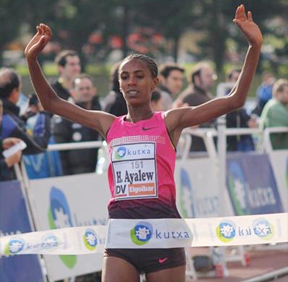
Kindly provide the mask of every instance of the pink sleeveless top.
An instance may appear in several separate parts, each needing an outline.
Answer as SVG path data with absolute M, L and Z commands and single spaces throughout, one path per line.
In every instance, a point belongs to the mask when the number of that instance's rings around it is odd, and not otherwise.
M 107 134 L 107 141 L 109 149 L 110 163 L 108 170 L 108 177 L 111 195 L 111 199 L 108 206 L 110 218 L 155 218 L 180 217 L 176 207 L 174 174 L 176 153 L 169 137 L 165 123 L 163 112 L 156 112 L 150 119 L 140 121 L 136 123 L 125 122 L 125 116 L 117 117 L 111 126 Z

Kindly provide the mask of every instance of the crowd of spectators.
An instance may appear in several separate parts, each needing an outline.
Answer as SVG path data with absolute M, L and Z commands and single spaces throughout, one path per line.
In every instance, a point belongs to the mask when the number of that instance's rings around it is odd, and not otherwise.
M 51 152 L 46 151 L 48 144 L 81 142 L 86 141 L 100 141 L 104 138 L 92 130 L 44 111 L 35 93 L 26 95 L 21 92 L 22 84 L 20 75 L 13 68 L 1 68 L 0 73 L 0 118 L 1 130 L 0 149 L 1 181 L 15 179 L 13 165 L 23 158 L 29 178 L 37 178 L 93 172 L 97 168 L 98 148 L 67 150 Z M 109 91 L 100 104 L 97 88 L 91 76 L 81 72 L 81 63 L 80 58 L 74 50 L 64 50 L 58 54 L 55 60 L 59 75 L 56 81 L 50 83 L 59 97 L 88 110 L 103 110 L 117 116 L 127 115 L 127 106 L 119 87 L 118 76 L 119 61 L 111 67 Z M 164 111 L 179 107 L 196 106 L 211 100 L 217 94 L 212 92 L 217 76 L 211 64 L 205 61 L 197 63 L 187 77 L 187 81 L 185 85 L 185 68 L 175 63 L 165 63 L 159 66 L 159 87 L 152 93 L 151 102 L 154 111 Z M 231 128 L 263 128 L 281 126 L 287 127 L 288 115 L 287 80 L 276 80 L 272 73 L 264 73 L 262 82 L 257 89 L 255 107 L 249 114 L 245 107 L 226 115 L 226 127 Z M 227 137 L 227 151 L 255 151 L 255 141 L 251 134 Z M 288 149 L 287 133 L 275 134 L 270 138 L 274 149 Z M 27 144 L 26 148 L 5 159 L 1 152 L 19 142 L 21 139 Z M 191 153 L 206 151 L 202 137 L 192 136 Z M 241 73 L 241 69 L 234 68 L 226 74 L 226 82 L 235 83 Z M 210 123 L 200 125 L 199 128 L 214 129 L 218 128 L 216 123 L 213 119 Z

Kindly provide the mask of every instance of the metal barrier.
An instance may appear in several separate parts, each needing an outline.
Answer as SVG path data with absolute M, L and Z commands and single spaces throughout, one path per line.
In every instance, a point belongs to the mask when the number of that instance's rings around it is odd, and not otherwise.
M 206 147 L 207 151 L 206 157 L 212 158 L 218 168 L 219 178 L 219 184 L 220 190 L 226 186 L 226 159 L 227 155 L 226 144 L 226 140 L 227 136 L 244 135 L 250 134 L 259 136 L 258 140 L 260 140 L 256 147 L 258 152 L 265 152 L 269 155 L 273 150 L 270 139 L 270 133 L 279 133 L 288 132 L 288 128 L 282 127 L 272 128 L 268 128 L 262 131 L 258 128 L 253 129 L 247 128 L 226 128 L 226 123 L 225 116 L 218 118 L 218 130 L 212 129 L 205 129 L 201 128 L 193 129 L 185 129 L 183 133 L 186 144 L 182 150 L 181 161 L 189 158 L 190 147 L 193 140 L 193 135 L 202 138 Z M 246 257 L 247 255 L 243 246 L 238 246 L 236 250 L 235 254 L 231 256 L 225 256 L 225 251 L 226 247 L 219 248 L 218 252 L 221 254 L 222 261 L 221 261 L 219 266 L 224 277 L 230 276 L 229 275 L 226 262 L 237 261 L 242 262 L 242 265 L 247 265 Z M 196 275 L 194 268 L 191 269 L 191 263 L 188 257 L 188 269 L 187 275 L 193 275 L 194 280 Z M 214 136 L 218 138 L 218 146 L 217 149 L 213 140 Z M 216 251 L 212 247 L 209 252 L 212 254 Z M 220 210 L 220 215 L 224 217 L 224 211 Z M 199 158 L 199 153 L 191 153 L 196 155 L 194 156 Z M 226 203 L 220 203 L 220 207 L 224 207 Z
M 99 148 L 102 146 L 102 142 L 100 141 L 88 141 L 86 142 L 80 142 L 76 143 L 76 142 L 71 143 L 53 144 L 48 145 L 48 147 L 47 151 L 56 151 L 67 150 L 84 149 L 95 148 Z
M 265 150 L 267 153 L 271 153 L 273 150 L 270 137 L 271 133 L 288 133 L 288 127 L 274 127 L 272 128 L 268 128 L 264 129 L 263 136 L 263 146 Z
M 218 173 L 217 181 L 220 189 L 224 189 L 226 186 L 226 136 L 249 134 L 255 134 L 259 135 L 261 144 L 256 148 L 269 154 L 273 151 L 270 140 L 270 134 L 278 132 L 288 132 L 288 128 L 270 128 L 262 132 L 258 129 L 249 129 L 245 128 L 237 129 L 226 129 L 224 120 L 219 122 L 218 130 L 212 129 L 185 129 L 179 142 L 177 160 L 185 161 L 191 158 L 190 150 L 191 144 L 193 141 L 193 136 L 197 136 L 203 138 L 205 144 L 207 149 L 206 155 L 217 169 Z M 94 148 L 100 148 L 106 145 L 99 141 L 95 141 L 91 142 L 85 142 L 48 145 L 48 151 L 81 149 Z M 245 250 L 241 247 L 240 247 L 237 254 L 233 256 L 229 256 L 223 255 L 224 260 L 222 266 L 224 269 L 223 273 L 225 277 L 229 275 L 226 266 L 226 262 L 236 260 L 245 265 Z M 17 169 L 17 174 L 20 180 L 23 181 L 25 188 L 29 186 L 29 180 L 25 174 L 25 169 L 22 163 L 22 177 L 20 174 L 19 169 Z M 189 275 L 196 279 L 196 274 L 192 266 L 194 262 L 188 259 L 189 268 L 187 270 L 187 276 Z M 218 147 L 216 148 L 213 138 L 218 138 Z M 193 157 L 197 161 L 198 156 L 196 153 Z M 220 207 L 225 206 L 225 203 L 220 203 Z M 220 211 L 219 216 L 222 216 L 224 211 Z M 225 250 L 220 251 L 224 254 Z M 28 199 L 29 201 L 33 199 Z

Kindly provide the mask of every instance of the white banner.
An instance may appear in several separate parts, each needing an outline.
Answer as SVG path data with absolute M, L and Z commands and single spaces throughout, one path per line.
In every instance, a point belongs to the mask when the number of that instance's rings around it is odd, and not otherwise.
M 110 197 L 110 193 L 106 174 L 98 175 L 92 173 L 90 174 L 85 174 L 42 179 L 36 180 L 31 180 L 28 189 L 29 201 L 31 205 L 33 217 L 35 219 L 37 231 L 49 230 L 53 232 L 60 228 L 65 228 L 85 226 L 108 225 L 108 214 L 107 207 Z M 50 281 L 58 281 L 70 277 L 77 276 L 102 270 L 103 259 L 101 255 L 93 254 L 86 256 L 77 256 L 77 250 L 74 255 L 65 255 L 65 252 L 58 256 L 44 256 Z M 66 237 L 58 237 L 62 240 L 69 240 L 63 242 L 70 242 L 70 233 L 65 234 Z
M 264 244 L 272 244 L 288 242 L 288 213 L 281 213 L 277 214 L 272 214 L 196 219 L 155 219 L 135 220 L 116 219 L 110 220 L 108 226 L 92 226 L 68 228 L 22 234 L 0 238 L 0 251 L 1 255 L 29 254 L 81 254 L 102 253 L 105 248 L 143 249 L 148 248 L 168 248 L 222 246 Z M 105 241 L 106 230 L 107 236 Z
M 6 256 L 18 254 L 38 254 L 61 255 L 74 255 L 98 253 L 103 253 L 105 245 L 105 239 L 107 231 L 107 226 L 89 226 L 85 227 L 80 227 L 66 228 L 51 230 L 26 233 L 11 236 L 1 237 L 0 240 L 0 254 Z
M 107 241 L 107 248 L 165 248 L 188 247 L 224 246 L 233 245 L 245 245 L 288 242 L 288 227 L 287 223 L 288 213 L 280 213 L 278 214 L 268 214 L 248 216 L 221 217 L 213 218 L 185 219 L 158 219 L 136 220 L 110 220 Z

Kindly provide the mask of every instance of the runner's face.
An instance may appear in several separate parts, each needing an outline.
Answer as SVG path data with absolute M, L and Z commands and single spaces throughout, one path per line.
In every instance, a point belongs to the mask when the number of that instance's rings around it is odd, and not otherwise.
M 138 105 L 146 103 L 150 103 L 151 93 L 155 88 L 159 78 L 153 78 L 150 70 L 144 61 L 136 59 L 126 62 L 120 67 L 119 74 L 120 74 L 119 78 L 120 88 L 127 102 L 132 105 Z

